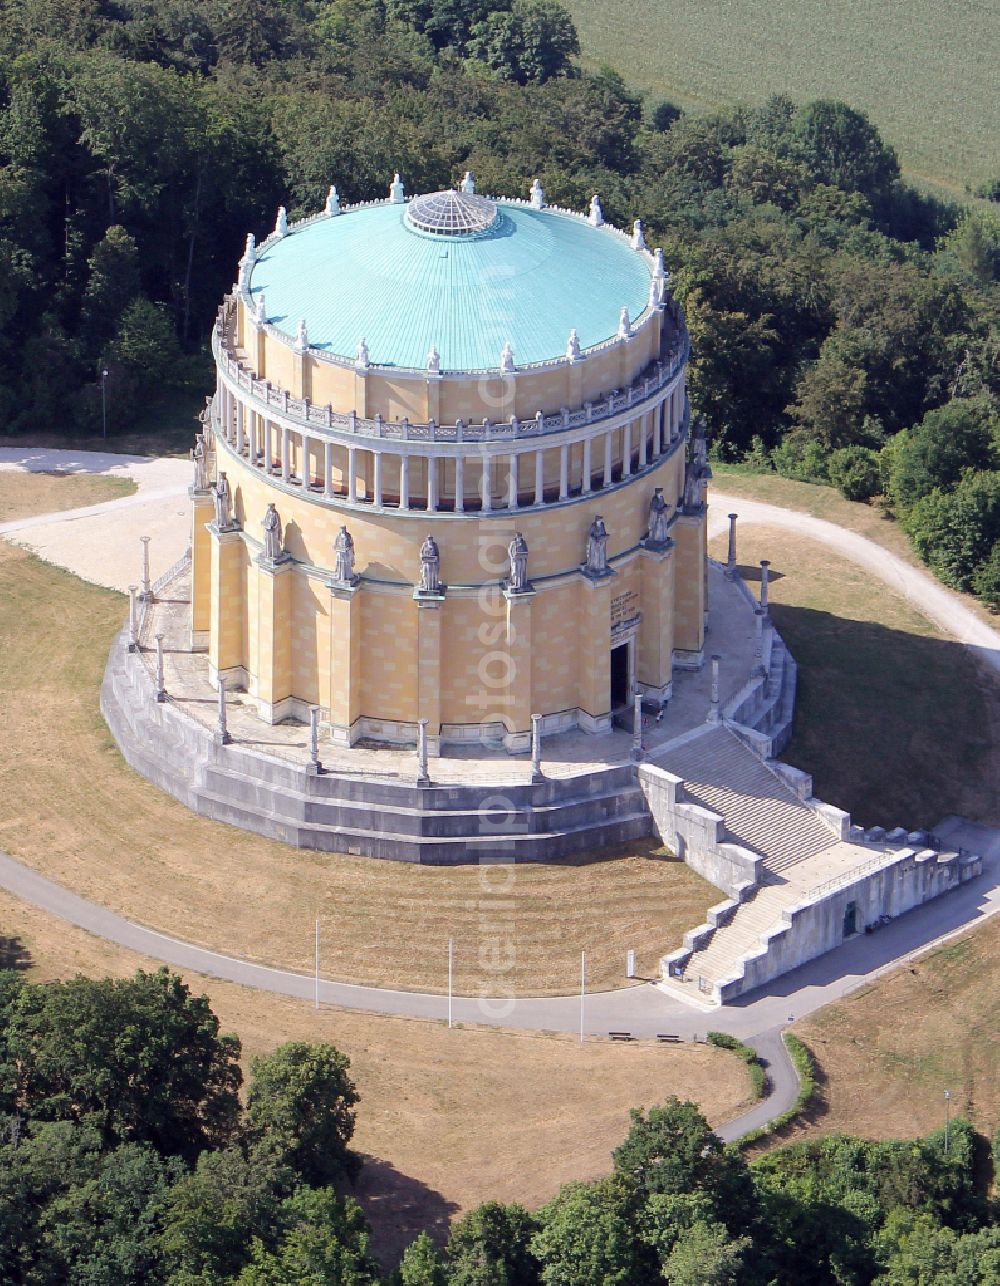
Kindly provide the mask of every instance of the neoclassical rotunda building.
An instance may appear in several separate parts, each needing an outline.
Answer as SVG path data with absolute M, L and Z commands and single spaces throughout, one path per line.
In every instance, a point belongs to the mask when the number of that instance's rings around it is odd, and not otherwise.
M 653 704 L 669 699 L 674 668 L 701 665 L 706 605 L 705 462 L 703 444 L 690 444 L 685 375 L 689 340 L 659 252 L 646 248 L 641 222 L 629 234 L 605 224 L 597 197 L 587 215 L 548 206 L 536 181 L 528 201 L 478 196 L 469 175 L 457 190 L 407 198 L 397 175 L 386 200 L 343 208 L 332 188 L 324 212 L 290 226 L 281 210 L 273 233 L 259 246 L 249 237 L 236 285 L 221 307 L 213 339 L 218 381 L 198 446 L 193 504 L 192 645 L 208 650 L 211 681 L 243 688 L 265 722 L 305 717 L 314 705 L 333 742 L 413 743 L 424 719 L 430 745 L 485 742 L 525 749 L 535 713 L 543 734 L 572 728 L 601 733 L 638 690 Z

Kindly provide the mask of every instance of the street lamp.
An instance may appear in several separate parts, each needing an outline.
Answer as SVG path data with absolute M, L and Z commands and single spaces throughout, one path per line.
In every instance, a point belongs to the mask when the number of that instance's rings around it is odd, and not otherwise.
M 109 374 L 108 369 L 102 369 L 101 374 L 102 410 L 102 436 L 105 440 L 107 436 L 106 395 L 106 380 Z
M 950 1119 L 950 1103 L 952 1095 L 949 1089 L 944 1090 L 945 1108 L 945 1127 L 944 1150 L 945 1156 L 949 1153 Z

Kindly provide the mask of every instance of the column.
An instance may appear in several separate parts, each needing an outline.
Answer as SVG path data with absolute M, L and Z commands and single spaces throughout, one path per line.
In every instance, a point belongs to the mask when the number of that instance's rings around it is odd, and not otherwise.
M 632 463 L 631 459 L 632 451 L 632 425 L 630 421 L 624 426 L 623 433 L 623 470 L 622 475 L 624 479 L 632 475 Z
M 589 437 L 583 441 L 583 458 L 581 488 L 582 495 L 591 492 L 592 459 L 591 461 L 592 445 L 592 439 Z
M 760 582 L 760 607 L 765 623 L 768 621 L 769 603 L 768 588 L 770 560 L 760 560 L 761 573 Z
M 544 452 L 538 449 L 535 453 L 535 486 L 534 501 L 535 505 L 542 505 L 544 502 Z
M 518 508 L 518 455 L 512 453 L 509 459 L 508 474 L 508 500 L 507 507 L 512 510 Z
M 311 471 L 310 458 L 312 441 L 311 436 L 303 432 L 300 434 L 302 458 L 300 465 L 300 472 L 301 484 L 304 489 L 309 489 L 311 485 Z
M 492 512 L 492 455 L 484 454 L 482 458 L 482 512 Z
M 561 500 L 567 499 L 568 494 L 569 462 L 569 445 L 563 445 L 560 449 L 559 495 Z
M 645 469 L 647 462 L 647 437 L 648 431 L 646 419 L 645 415 L 639 420 L 639 430 L 640 434 L 639 443 L 639 470 Z
M 438 508 L 438 459 L 432 456 L 427 458 L 427 511 L 436 512 Z
M 729 533 L 727 557 L 727 573 L 731 579 L 735 575 L 737 563 L 736 558 L 736 524 L 738 516 L 736 512 L 728 514 L 729 524 Z
M 409 455 L 402 455 L 400 458 L 400 487 L 399 506 L 400 510 L 405 510 L 409 509 Z
M 603 481 L 603 487 L 606 488 L 610 487 L 612 482 L 612 459 L 613 433 L 609 431 L 604 434 L 604 458 Z
M 654 458 L 663 454 L 665 447 L 664 434 L 665 414 L 666 410 L 665 403 L 661 401 L 657 409 L 655 420 L 654 437 Z
M 375 507 L 381 508 L 383 504 L 383 456 L 381 451 L 377 450 L 373 452 L 373 490 L 374 494 L 373 498 Z
M 245 445 L 245 413 L 243 401 L 241 399 L 236 401 L 236 443 L 237 453 L 242 457 Z
M 348 447 L 347 486 L 347 494 L 349 503 L 355 504 L 357 500 L 357 448 L 353 446 Z M 379 481 L 381 480 L 379 469 Z
M 455 457 L 455 512 L 464 512 L 464 458 L 461 454 Z
M 325 497 L 330 497 L 332 493 L 332 443 L 330 439 L 324 440 L 323 465 L 323 489 Z
M 281 426 L 281 476 L 283 480 L 287 482 L 290 476 L 290 434 L 287 426 Z
M 532 620 L 534 592 L 513 594 L 508 591 L 505 595 L 507 606 L 507 631 L 506 642 L 509 658 L 508 685 L 505 693 L 501 716 L 509 734 L 520 734 L 521 749 L 528 750 L 530 742 L 531 714 L 534 708 L 532 698 Z

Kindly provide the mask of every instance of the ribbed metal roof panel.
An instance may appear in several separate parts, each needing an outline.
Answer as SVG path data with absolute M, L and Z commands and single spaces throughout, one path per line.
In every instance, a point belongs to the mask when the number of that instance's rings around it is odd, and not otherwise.
M 311 347 L 352 359 L 363 336 L 373 364 L 424 369 L 430 348 L 438 348 L 442 370 L 496 369 L 504 343 L 511 342 L 518 366 L 562 357 L 572 329 L 585 349 L 616 335 L 621 309 L 626 306 L 633 321 L 647 308 L 651 273 L 647 260 L 615 232 L 557 212 L 500 203 L 501 216 L 494 228 L 476 238 L 428 236 L 406 226 L 404 204 L 375 205 L 307 224 L 264 250 L 251 273 L 251 294 L 265 293 L 268 321 L 293 338 L 300 320 L 305 320 Z

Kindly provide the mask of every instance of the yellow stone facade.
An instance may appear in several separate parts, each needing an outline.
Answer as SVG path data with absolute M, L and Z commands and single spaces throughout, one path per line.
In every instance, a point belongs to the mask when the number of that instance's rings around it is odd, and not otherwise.
M 656 303 L 630 333 L 580 357 L 502 373 L 396 371 L 313 353 L 256 316 L 245 278 L 221 309 L 213 340 L 219 381 L 206 418 L 207 478 L 192 491 L 192 642 L 208 650 L 211 675 L 245 689 L 265 721 L 304 717 L 314 705 L 336 741 L 412 742 L 424 719 L 430 744 L 503 740 L 511 748 L 526 747 L 533 713 L 543 715 L 542 731 L 609 728 L 614 707 L 629 704 L 637 689 L 657 701 L 669 698 L 674 665 L 700 665 L 705 625 L 705 482 L 692 472 L 685 376 L 687 345 L 682 317 L 661 279 Z M 608 575 L 585 571 L 589 531 L 599 515 L 606 526 Z M 421 546 L 430 534 L 440 550 L 440 592 L 421 594 Z M 522 593 L 510 587 L 509 544 L 517 531 L 527 543 L 529 584 Z M 344 526 L 353 540 L 355 580 L 337 580 L 333 543 Z M 270 503 L 281 519 L 284 549 L 277 560 L 265 557 L 263 523 Z M 650 506 L 657 488 L 667 504 L 660 539 L 652 539 Z M 231 497 L 231 514 L 216 509 L 214 488 L 224 472 Z

